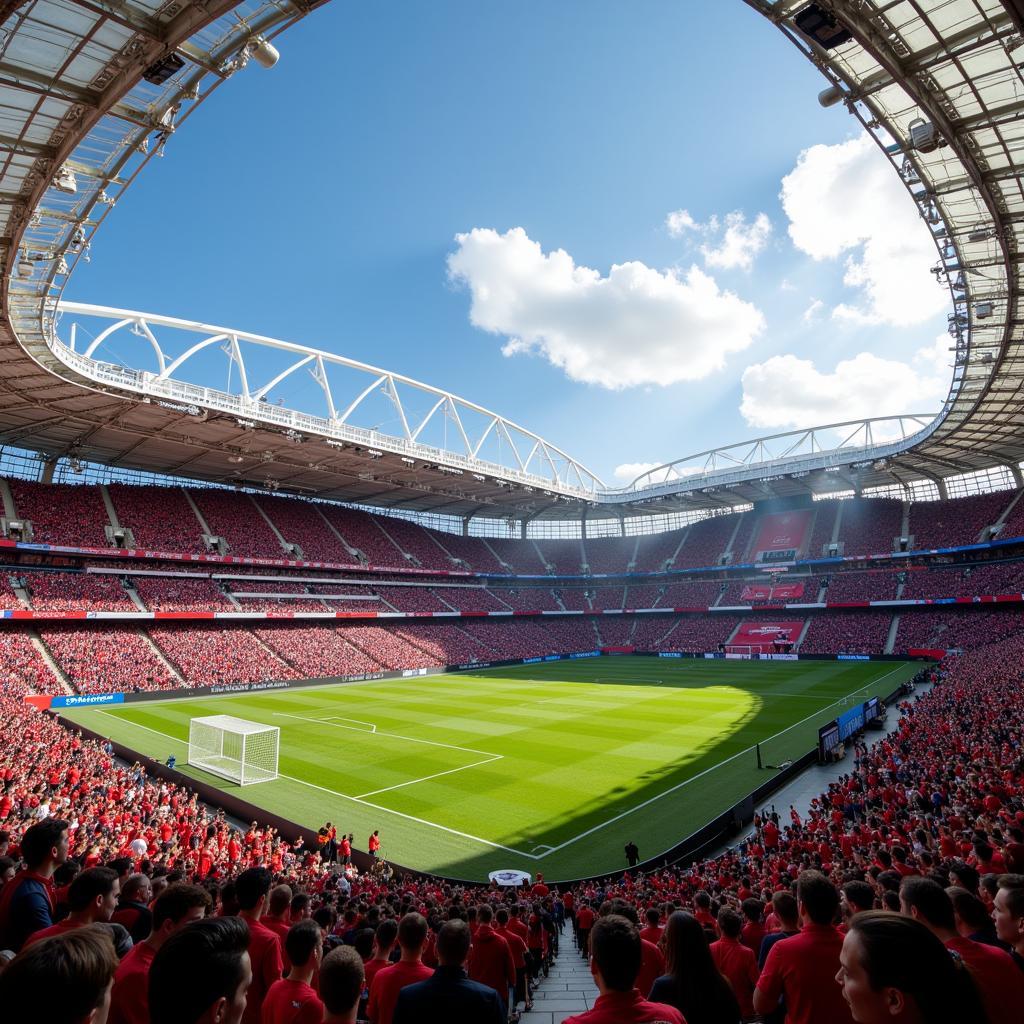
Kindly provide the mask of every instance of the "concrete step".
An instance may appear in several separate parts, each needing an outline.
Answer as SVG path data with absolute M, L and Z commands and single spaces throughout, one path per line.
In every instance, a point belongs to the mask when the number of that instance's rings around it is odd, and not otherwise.
M 522 1013 L 521 1024 L 561 1024 L 567 1018 L 591 1009 L 598 995 L 598 991 L 590 972 L 588 962 L 574 946 L 572 929 L 568 924 L 562 928 L 559 943 L 559 955 L 546 978 L 542 979 L 533 996 L 533 1011 Z

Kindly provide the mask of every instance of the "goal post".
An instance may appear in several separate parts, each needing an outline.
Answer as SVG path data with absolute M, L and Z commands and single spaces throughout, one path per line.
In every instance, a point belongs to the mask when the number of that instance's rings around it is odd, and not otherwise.
M 226 715 L 217 715 L 190 719 L 188 764 L 243 786 L 272 780 L 278 778 L 279 728 Z

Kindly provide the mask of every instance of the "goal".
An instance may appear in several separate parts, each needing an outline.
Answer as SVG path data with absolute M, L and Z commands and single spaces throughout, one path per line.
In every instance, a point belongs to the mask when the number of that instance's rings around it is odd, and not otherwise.
M 279 728 L 226 715 L 217 715 L 190 719 L 188 764 L 243 786 L 272 780 L 278 776 Z
M 770 647 L 766 648 L 760 644 L 749 645 L 747 644 L 725 644 L 724 649 L 726 654 L 743 657 L 755 657 Z

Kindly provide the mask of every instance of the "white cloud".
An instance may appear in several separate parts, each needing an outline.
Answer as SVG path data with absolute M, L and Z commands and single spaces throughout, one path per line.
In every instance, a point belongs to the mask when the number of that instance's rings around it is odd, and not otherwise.
M 766 214 L 758 213 L 752 222 L 748 223 L 743 211 L 734 211 L 721 218 L 714 214 L 705 222 L 698 222 L 685 208 L 668 213 L 664 224 L 672 238 L 683 238 L 689 231 L 705 237 L 706 241 L 700 248 L 706 266 L 721 269 L 750 269 L 757 254 L 764 249 L 771 234 L 772 226 Z
M 930 234 L 896 174 L 870 138 L 865 137 L 834 145 L 817 145 L 801 152 L 795 169 L 782 180 L 781 202 L 790 221 L 789 233 L 794 245 L 817 261 L 836 259 L 846 254 L 844 284 L 861 291 L 860 305 L 840 304 L 834 311 L 835 318 L 862 323 L 885 323 L 902 326 L 918 324 L 945 310 L 950 297 L 929 272 L 937 257 Z
M 707 266 L 723 269 L 739 268 L 749 271 L 755 257 L 766 245 L 771 233 L 771 222 L 765 213 L 759 213 L 749 225 L 741 211 L 735 211 L 726 215 L 721 225 L 716 217 L 712 217 L 707 227 L 709 234 L 716 234 L 724 224 L 724 232 L 714 245 L 703 245 L 701 249 Z
M 688 230 L 699 230 L 700 226 L 686 209 L 681 209 L 669 213 L 666 218 L 665 225 L 671 237 L 676 238 L 682 237 Z
M 819 299 L 813 299 L 802 315 L 802 319 L 805 324 L 812 324 L 820 321 L 822 312 L 824 305 L 823 301 Z
M 644 384 L 665 385 L 704 378 L 724 366 L 727 355 L 747 348 L 764 327 L 764 317 L 755 306 L 718 287 L 714 279 L 695 266 L 683 273 L 657 271 L 637 261 L 614 265 L 607 276 L 575 262 L 563 249 L 547 253 L 518 226 L 502 234 L 484 227 L 456 236 L 458 248 L 448 256 L 449 279 L 471 290 L 470 322 L 483 330 L 509 337 L 502 350 L 506 356 L 538 352 L 574 380 L 617 390 Z
M 938 411 L 948 392 L 951 376 L 948 336 L 940 335 L 932 346 L 918 350 L 910 362 L 888 359 L 864 351 L 839 362 L 832 372 L 823 372 L 810 360 L 790 354 L 773 357 L 762 363 L 748 367 L 742 376 L 743 396 L 740 411 L 749 426 L 769 429 L 800 428 L 867 417 Z
M 625 483 L 630 483 L 639 476 L 659 467 L 664 463 L 654 462 L 637 462 L 633 463 L 622 464 L 614 468 L 613 474 L 614 478 Z

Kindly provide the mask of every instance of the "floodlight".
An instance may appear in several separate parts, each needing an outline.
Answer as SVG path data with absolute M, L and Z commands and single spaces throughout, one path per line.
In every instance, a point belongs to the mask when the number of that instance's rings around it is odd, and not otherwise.
M 256 35 L 247 43 L 247 48 L 258 64 L 265 69 L 269 69 L 275 66 L 280 56 L 279 51 L 270 43 L 260 35 Z
M 18 276 L 23 279 L 27 279 L 32 276 L 34 269 L 34 263 L 28 257 L 26 253 L 19 261 L 17 265 Z
M 158 86 L 164 83 L 185 66 L 185 60 L 176 53 L 171 52 L 148 68 L 143 74 L 143 79 Z
M 796 14 L 794 21 L 797 28 L 805 35 L 826 50 L 832 50 L 853 39 L 852 33 L 836 19 L 834 15 L 818 3 L 811 3 Z

